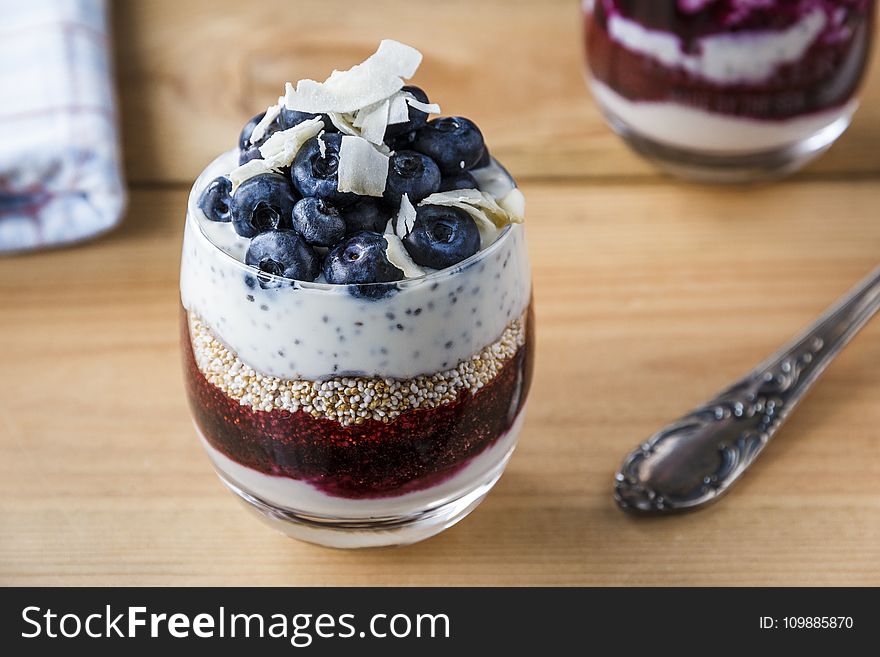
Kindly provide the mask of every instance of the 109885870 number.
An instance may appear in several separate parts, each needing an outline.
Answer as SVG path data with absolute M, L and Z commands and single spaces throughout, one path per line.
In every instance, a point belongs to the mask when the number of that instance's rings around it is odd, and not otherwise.
M 846 616 L 788 616 L 782 618 L 782 626 L 786 629 L 852 629 L 854 624 L 852 617 Z

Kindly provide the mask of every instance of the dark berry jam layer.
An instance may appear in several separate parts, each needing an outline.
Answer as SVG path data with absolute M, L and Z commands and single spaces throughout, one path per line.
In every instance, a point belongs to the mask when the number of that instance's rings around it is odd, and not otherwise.
M 765 120 L 781 120 L 838 107 L 853 97 L 863 76 L 869 52 L 873 25 L 873 0 L 778 0 L 766 6 L 742 9 L 747 5 L 740 0 L 596 0 L 594 12 L 585 16 L 585 34 L 589 69 L 595 78 L 629 100 L 674 102 L 718 113 Z M 807 12 L 822 9 L 830 16 L 825 31 L 818 36 L 799 61 L 779 66 L 772 76 L 759 82 L 717 83 L 695 75 L 679 67 L 668 67 L 650 57 L 630 50 L 611 39 L 607 28 L 609 15 L 618 14 L 649 28 L 674 34 L 681 40 L 683 52 L 699 53 L 699 39 L 710 34 L 782 30 L 798 21 Z M 842 22 L 833 22 L 831 16 L 843 11 Z M 748 39 L 743 39 L 744 52 L 749 50 Z
M 713 34 L 760 31 L 781 31 L 794 25 L 808 14 L 818 9 L 824 10 L 828 14 L 842 10 L 846 13 L 846 21 L 863 20 L 869 12 L 874 0 L 730 0 L 596 0 L 597 14 L 604 21 L 604 16 L 613 11 L 649 29 L 676 34 L 686 44 L 692 44 L 696 39 Z
M 291 412 L 283 410 L 259 411 L 230 398 L 205 378 L 195 360 L 185 311 L 182 319 L 184 366 L 190 405 L 197 425 L 212 446 L 238 463 L 266 474 L 288 477 L 309 483 L 326 494 L 347 498 L 373 498 L 392 497 L 434 486 L 448 479 L 509 430 L 524 405 L 532 377 L 534 344 L 533 313 L 530 307 L 526 323 L 526 341 L 491 382 L 474 394 L 464 391 L 453 403 L 408 411 L 388 423 L 370 419 L 361 424 L 344 426 L 333 420 L 313 417 L 302 411 Z

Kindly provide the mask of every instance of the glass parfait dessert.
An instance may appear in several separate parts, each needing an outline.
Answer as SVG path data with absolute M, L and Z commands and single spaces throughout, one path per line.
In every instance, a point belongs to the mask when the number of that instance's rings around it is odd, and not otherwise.
M 856 92 L 864 73 L 872 37 L 874 0 L 584 0 L 585 30 L 589 85 L 608 122 L 634 149 L 672 173 L 695 179 L 736 182 L 759 179 L 792 172 L 829 147 L 845 131 L 857 106 Z
M 181 266 L 182 343 L 189 400 L 198 434 L 222 481 L 264 519 L 291 536 L 339 548 L 411 543 L 438 533 L 471 512 L 499 478 L 516 444 L 531 378 L 533 347 L 530 270 L 523 232 L 524 199 L 509 175 L 489 154 L 477 125 L 462 117 L 428 118 L 440 111 L 418 87 L 403 85 L 421 63 L 418 51 L 397 42 L 383 41 L 377 52 L 361 64 L 319 82 L 303 79 L 243 128 L 238 148 L 219 156 L 197 179 L 189 199 Z

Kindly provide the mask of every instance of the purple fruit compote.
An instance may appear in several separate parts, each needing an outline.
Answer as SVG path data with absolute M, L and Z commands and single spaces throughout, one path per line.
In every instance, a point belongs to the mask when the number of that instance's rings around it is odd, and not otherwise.
M 190 193 L 181 266 L 182 340 L 187 389 L 197 432 L 223 482 L 269 522 L 291 536 L 331 546 L 354 547 L 410 543 L 438 533 L 472 511 L 499 478 L 517 442 L 532 374 L 534 342 L 530 271 L 523 230 L 524 198 L 505 169 L 489 155 L 478 126 L 463 117 L 429 118 L 440 111 L 417 86 L 404 86 L 422 60 L 419 52 L 395 41 L 383 41 L 377 52 L 361 64 L 319 82 L 303 79 L 243 128 L 238 147 L 220 156 L 201 174 Z
M 739 182 L 792 172 L 829 147 L 845 131 L 857 106 L 856 93 L 864 72 L 872 38 L 874 0 L 584 0 L 585 32 L 590 87 L 609 123 L 631 146 L 673 173 L 699 179 Z

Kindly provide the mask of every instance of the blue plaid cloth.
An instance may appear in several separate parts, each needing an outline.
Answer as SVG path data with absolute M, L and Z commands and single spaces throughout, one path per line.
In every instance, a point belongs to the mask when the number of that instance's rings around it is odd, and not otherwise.
M 125 205 L 125 192 L 121 173 L 114 93 L 111 80 L 106 5 L 102 0 L 0 0 L 0 127 L 0 252 L 24 250 L 76 242 L 109 230 L 119 222 Z

